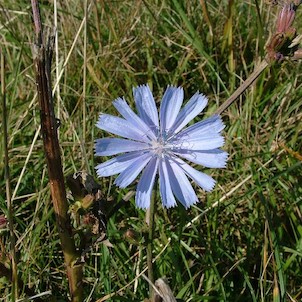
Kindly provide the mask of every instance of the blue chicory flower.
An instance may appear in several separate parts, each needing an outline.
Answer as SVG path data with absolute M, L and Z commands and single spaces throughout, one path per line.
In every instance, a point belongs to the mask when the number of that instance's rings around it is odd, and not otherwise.
M 154 99 L 148 85 L 143 85 L 133 89 L 133 93 L 138 113 L 136 115 L 122 97 L 117 99 L 112 103 L 123 118 L 101 113 L 96 127 L 124 138 L 104 138 L 96 140 L 95 148 L 97 156 L 110 156 L 123 153 L 95 167 L 99 177 L 119 174 L 114 183 L 121 188 L 125 188 L 134 181 L 139 174 L 143 171 L 137 186 L 135 199 L 137 207 L 147 209 L 150 204 L 151 195 L 157 172 L 159 176 L 159 185 L 163 206 L 167 208 L 173 207 L 177 204 L 176 199 L 186 208 L 196 203 L 198 199 L 188 177 L 206 191 L 211 191 L 216 183 L 213 178 L 191 167 L 184 159 L 196 164 L 212 168 L 225 168 L 228 154 L 218 148 L 224 144 L 224 139 L 220 133 L 225 128 L 220 116 L 214 115 L 202 121 L 196 123 L 183 129 L 186 125 L 204 109 L 208 101 L 204 95 L 196 93 L 181 110 L 184 95 L 183 88 L 170 86 L 165 91 L 160 107 L 159 117 Z

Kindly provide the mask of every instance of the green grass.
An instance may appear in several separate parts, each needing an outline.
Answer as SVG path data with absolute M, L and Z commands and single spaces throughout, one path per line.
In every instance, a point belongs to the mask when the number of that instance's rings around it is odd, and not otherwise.
M 223 113 L 226 142 L 224 148 L 229 154 L 227 169 L 210 169 L 206 171 L 218 181 L 213 192 L 207 194 L 196 188 L 201 203 L 187 211 L 180 207 L 166 211 L 157 203 L 154 249 L 156 279 L 165 275 L 175 296 L 184 301 L 301 301 L 302 297 L 302 171 L 301 156 L 302 144 L 301 107 L 302 103 L 301 62 L 285 62 L 265 72 L 245 94 Z M 84 51 L 84 28 L 77 34 L 84 17 L 84 1 L 54 1 L 58 8 L 58 51 L 53 60 L 53 83 L 62 74 L 54 99 L 57 115 L 61 122 L 59 134 L 65 176 L 84 169 L 95 175 L 94 166 L 103 159 L 94 157 L 93 140 L 105 135 L 94 126 L 100 112 L 115 113 L 111 103 L 117 96 L 124 96 L 133 107 L 132 86 L 149 83 L 158 102 L 168 84 L 182 85 L 187 99 L 198 90 L 207 95 L 210 101 L 204 116 L 209 116 L 246 78 L 265 55 L 265 43 L 274 29 L 277 9 L 269 6 L 260 0 L 234 1 L 207 1 L 209 22 L 205 17 L 200 1 L 182 1 L 178 0 L 148 1 L 94 1 L 88 11 L 87 28 L 87 49 Z M 37 294 L 51 289 L 53 301 L 66 301 L 68 289 L 48 186 L 47 172 L 39 126 L 39 112 L 31 47 L 34 39 L 29 2 L 2 0 L 0 18 L 1 47 L 6 59 L 6 70 L 9 148 L 11 184 L 14 195 L 14 225 L 17 238 L 18 271 L 20 279 Z M 99 246 L 90 253 L 84 272 L 86 301 L 94 301 L 112 293 L 116 293 L 109 301 L 141 301 L 148 296 L 148 283 L 139 274 L 146 266 L 146 249 L 144 239 L 144 212 L 136 209 L 133 197 L 127 206 L 121 208 L 108 222 L 108 236 L 114 247 Z M 110 178 L 99 179 L 104 195 L 114 200 L 120 200 L 129 190 L 116 188 Z M 4 173 L 4 146 L 1 138 L 0 153 L 0 213 L 7 214 Z M 53 26 L 53 3 L 41 0 L 41 11 L 45 26 Z M 0 278 L 0 301 L 10 301 L 11 284 L 6 278 Z M 140 240 L 138 246 L 129 242 L 123 236 L 127 229 L 134 230 Z M 8 254 L 9 250 L 9 230 L 0 230 L 0 238 Z M 298 11 L 296 26 L 302 14 Z M 1 249 L 1 261 L 6 257 Z M 26 295 L 21 288 L 21 298 Z M 135 183 L 129 189 L 135 189 Z

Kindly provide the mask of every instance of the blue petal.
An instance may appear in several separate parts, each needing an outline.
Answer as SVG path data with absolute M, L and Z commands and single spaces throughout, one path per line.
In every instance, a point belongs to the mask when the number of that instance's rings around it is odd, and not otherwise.
M 136 105 L 139 115 L 146 124 L 147 124 L 155 133 L 159 126 L 158 115 L 158 114 L 155 102 L 149 87 L 148 85 L 143 85 L 133 89 L 133 92 Z
M 185 129 L 177 134 L 175 138 L 179 139 L 184 138 L 184 139 L 188 139 L 196 137 L 205 136 L 207 137 L 220 132 L 224 129 L 225 126 L 222 121 L 220 116 L 218 115 L 214 115 L 204 120 L 194 124 Z
M 216 149 L 204 151 L 200 151 L 182 150 L 181 149 L 174 153 L 194 163 L 205 166 L 205 167 L 214 168 L 225 168 L 226 166 L 226 162 L 228 157 L 228 153 L 219 149 Z
M 147 144 L 124 139 L 116 138 L 105 138 L 101 139 L 97 139 L 96 141 L 95 148 L 95 154 L 98 156 L 107 156 L 114 155 L 120 153 L 135 151 L 144 150 L 148 149 L 149 147 Z
M 169 175 L 168 170 L 167 172 L 167 167 L 165 159 L 162 159 L 159 163 L 159 178 L 160 192 L 162 200 L 163 206 L 167 208 L 170 208 L 175 206 L 176 205 L 176 201 L 173 194 L 170 182 Z
M 135 161 L 120 174 L 115 181 L 115 184 L 121 188 L 124 188 L 134 181 L 134 180 L 150 160 L 152 156 L 149 152 L 138 157 L 136 161 Z
M 196 151 L 200 151 L 209 150 L 221 147 L 224 143 L 224 137 L 219 134 L 212 134 L 211 136 L 203 137 L 197 138 L 199 137 L 188 139 L 180 139 L 176 141 L 173 142 L 173 151 L 178 152 L 181 150 Z
M 192 96 L 192 97 L 180 112 L 175 121 L 175 122 L 171 128 L 171 132 L 177 133 L 195 117 L 204 109 L 207 104 L 208 100 L 207 99 L 204 95 L 197 93 L 196 94 Z
M 144 132 L 140 130 L 140 128 L 134 126 L 133 124 L 126 120 L 118 117 L 106 114 L 101 114 L 98 121 L 96 125 L 100 129 L 107 131 L 113 134 L 121 136 L 126 138 L 133 139 L 139 141 L 149 142 L 150 141 Z
M 134 127 L 139 129 L 147 136 L 154 140 L 156 139 L 156 137 L 154 133 L 146 123 L 139 117 L 135 114 L 124 99 L 120 98 L 117 98 L 113 103 L 113 104 L 120 114 L 128 121 L 133 124 Z
M 178 158 L 174 157 L 173 158 L 172 160 L 176 163 L 174 164 L 179 166 L 195 183 L 196 183 L 203 189 L 206 191 L 210 191 L 214 188 L 215 182 L 215 181 L 212 177 L 193 168 L 182 160 Z
M 163 133 L 171 128 L 179 112 L 183 102 L 184 93 L 182 88 L 168 87 L 165 92 L 161 103 L 160 110 L 160 124 L 161 132 Z
M 135 198 L 137 207 L 140 208 L 145 209 L 149 208 L 152 191 L 158 166 L 158 161 L 157 157 L 153 157 L 150 161 L 147 166 L 143 172 L 137 187 L 136 196 Z
M 143 155 L 143 151 L 140 151 L 136 152 L 132 152 L 120 155 L 109 160 L 96 166 L 97 176 L 102 177 L 114 175 L 119 173 L 126 169 L 142 155 Z
M 194 190 L 185 174 L 178 164 L 173 161 L 174 160 L 169 159 L 167 162 L 167 167 L 170 178 L 170 179 L 172 190 L 176 197 L 182 204 L 186 209 L 197 202 L 198 200 Z

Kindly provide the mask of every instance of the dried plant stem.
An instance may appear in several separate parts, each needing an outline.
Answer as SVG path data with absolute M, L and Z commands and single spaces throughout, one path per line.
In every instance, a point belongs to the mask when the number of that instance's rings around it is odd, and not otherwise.
M 200 0 L 201 7 L 203 12 L 203 16 L 209 28 L 210 38 L 211 36 L 211 43 L 213 39 L 213 27 L 208 11 L 207 6 L 207 2 L 204 0 Z
M 149 232 L 148 232 L 147 253 L 147 260 L 148 274 L 148 278 L 150 282 L 149 284 L 150 300 L 153 302 L 154 300 L 154 287 L 153 289 L 154 283 L 153 262 L 152 250 L 153 246 L 154 228 L 154 218 L 155 206 L 156 192 L 154 189 L 152 196 L 150 204 L 150 208 L 148 209 L 149 213 L 149 224 L 148 228 Z
M 256 68 L 254 71 L 230 97 L 216 110 L 214 114 L 220 114 L 230 106 L 246 89 L 250 87 L 250 86 L 260 75 L 269 65 L 268 61 L 265 58 Z
M 54 0 L 53 6 L 54 8 L 54 25 L 56 30 L 55 35 L 55 58 L 56 82 L 58 82 L 56 89 L 57 109 L 57 117 L 60 118 L 61 112 L 61 103 L 59 79 L 60 70 L 59 69 L 59 52 L 58 33 L 58 5 L 57 0 Z
M 11 293 L 11 301 L 15 301 L 18 297 L 18 281 L 17 268 L 16 249 L 15 242 L 16 244 L 14 229 L 13 212 L 13 208 L 11 196 L 10 176 L 9 169 L 8 143 L 7 128 L 6 100 L 5 83 L 5 65 L 4 56 L 1 48 L 1 84 L 2 106 L 2 110 L 3 118 L 2 116 L 3 126 L 4 152 L 5 154 L 5 176 L 6 188 L 7 210 L 8 208 L 7 216 L 9 225 L 10 239 L 10 249 L 11 271 L 12 290 Z
M 83 300 L 82 265 L 76 265 L 74 264 L 79 255 L 77 254 L 70 221 L 68 214 L 68 205 L 64 181 L 57 130 L 57 122 L 54 113 L 54 108 L 52 96 L 51 79 L 50 75 L 51 71 L 51 63 L 53 48 L 53 37 L 46 39 L 43 34 L 38 2 L 37 0 L 31 0 L 33 12 L 33 18 L 35 27 L 36 43 L 34 51 L 36 71 L 36 81 L 38 92 L 38 96 L 40 107 L 41 126 L 46 160 L 48 168 L 49 181 L 53 205 L 64 258 L 68 277 L 71 301 L 78 302 Z
M 90 5 L 88 8 L 88 1 L 86 0 L 84 2 L 84 15 L 83 22 L 84 20 L 83 37 L 84 35 L 83 40 L 84 40 L 83 45 L 83 55 L 84 59 L 83 68 L 83 84 L 82 105 L 82 115 L 83 113 L 82 130 L 81 150 L 82 152 L 82 167 L 85 167 L 85 170 L 89 173 L 91 173 L 85 148 L 86 136 L 86 98 L 87 76 L 87 35 L 88 11 L 90 7 Z

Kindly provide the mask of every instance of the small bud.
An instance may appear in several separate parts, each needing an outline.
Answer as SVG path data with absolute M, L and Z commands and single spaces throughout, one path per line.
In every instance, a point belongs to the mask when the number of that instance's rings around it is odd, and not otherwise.
M 138 245 L 139 243 L 139 238 L 138 233 L 131 229 L 128 229 L 124 234 L 124 236 L 123 236 L 126 240 L 135 245 Z
M 91 194 L 87 194 L 81 201 L 82 207 L 85 211 L 86 210 L 94 203 L 95 199 L 95 197 Z
M 7 225 L 7 220 L 4 215 L 0 215 L 0 229 L 2 229 L 6 227 Z

